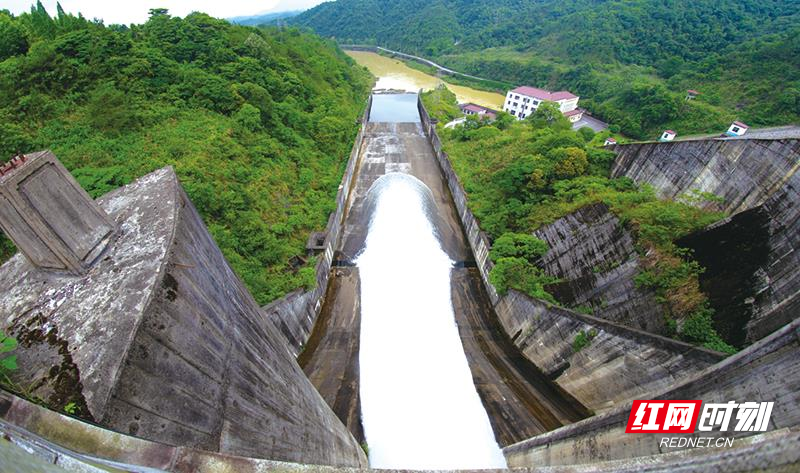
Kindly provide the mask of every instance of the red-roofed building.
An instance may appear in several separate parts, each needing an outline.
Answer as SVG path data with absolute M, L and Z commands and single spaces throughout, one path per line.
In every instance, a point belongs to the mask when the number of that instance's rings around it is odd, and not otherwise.
M 748 125 L 738 121 L 734 121 L 726 133 L 726 135 L 731 136 L 741 136 L 745 134 L 749 128 Z
M 607 137 L 604 143 L 604 146 L 614 145 L 618 143 L 617 142 L 616 139 L 612 137 Z
M 662 133 L 662 134 L 660 138 L 660 141 L 672 141 L 676 136 L 676 132 L 672 130 L 667 130 Z
M 503 109 L 518 119 L 524 119 L 536 110 L 542 102 L 548 101 L 557 103 L 562 113 L 566 114 L 577 109 L 579 97 L 567 91 L 552 92 L 542 89 L 526 86 L 521 86 L 507 92 L 506 100 Z M 573 114 L 569 117 L 574 117 L 579 114 Z M 575 121 L 579 120 L 580 116 L 574 120 Z
M 689 89 L 691 90 L 687 90 L 686 100 L 691 100 L 695 99 L 699 94 L 700 96 L 700 92 L 696 91 L 697 90 Z
M 572 123 L 574 123 L 578 121 L 583 117 L 584 111 L 584 110 L 580 108 L 576 108 L 576 109 L 566 112 L 563 113 L 564 116 L 568 118 L 568 120 Z
M 459 106 L 462 111 L 465 115 L 478 115 L 482 118 L 492 120 L 496 119 L 497 111 L 489 108 L 485 107 L 472 103 L 468 103 L 466 104 L 460 104 Z

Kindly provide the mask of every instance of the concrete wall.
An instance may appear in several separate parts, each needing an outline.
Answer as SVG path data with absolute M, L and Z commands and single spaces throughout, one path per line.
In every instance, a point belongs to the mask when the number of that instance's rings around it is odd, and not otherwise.
M 46 409 L 0 391 L 0 466 L 10 465 L 12 471 L 62 472 L 66 469 L 73 471 L 168 471 L 178 473 L 214 473 L 234 471 L 238 473 L 262 473 L 266 471 L 279 471 L 313 473 L 350 473 L 380 471 L 374 470 L 298 464 L 215 453 L 186 447 L 175 447 L 148 441 L 104 429 Z M 540 464 L 533 467 L 514 469 L 518 472 L 567 473 L 592 472 L 637 473 L 643 471 L 680 471 L 686 473 L 704 473 L 710 471 L 741 472 L 749 471 L 778 472 L 795 471 L 800 458 L 800 432 L 778 431 L 766 435 L 737 440 L 733 448 L 715 449 L 700 448 L 666 453 L 650 457 L 605 461 L 596 461 L 581 465 L 551 466 Z M 399 470 L 379 470 L 386 473 L 399 472 Z M 488 473 L 508 470 L 483 470 Z
M 343 466 L 366 466 L 365 453 L 306 378 L 280 334 L 266 321 L 260 308 L 225 259 L 169 167 L 142 178 L 98 200 L 120 228 L 120 236 L 85 276 L 77 277 L 38 270 L 18 254 L 0 269 L 0 279 L 9 290 L 0 294 L 0 325 L 21 342 L 16 352 L 21 369 L 13 373 L 14 381 L 61 412 L 67 403 L 74 403 L 79 416 L 115 430 L 172 445 L 183 445 L 213 451 L 280 460 Z
M 751 237 L 765 241 L 752 241 L 731 249 L 740 259 L 746 255 L 759 261 L 745 261 L 735 270 L 741 272 L 744 266 L 752 266 L 749 275 L 740 275 L 744 283 L 729 282 L 728 287 L 718 287 L 725 283 L 724 278 L 708 281 L 714 274 L 713 270 L 700 279 L 713 298 L 724 303 L 717 303 L 718 317 L 738 317 L 737 323 L 746 324 L 746 341 L 750 343 L 781 327 L 800 314 L 800 275 L 796 269 L 800 263 L 800 179 L 797 172 L 800 167 L 800 139 L 747 139 L 746 135 L 737 139 L 718 139 L 663 143 L 617 145 L 611 148 L 618 153 L 613 169 L 613 176 L 627 176 L 637 182 L 652 185 L 661 197 L 675 198 L 693 190 L 715 193 L 723 202 L 704 202 L 697 205 L 734 214 L 758 207 L 767 220 L 762 231 Z M 712 226 L 707 230 L 687 239 L 698 241 L 722 234 L 736 232 L 724 239 L 726 246 L 741 236 L 742 229 L 737 227 L 745 217 L 741 216 Z M 727 255 L 719 254 L 723 261 L 713 262 L 713 250 L 712 257 L 698 256 L 705 265 L 725 267 Z M 765 255 L 757 256 L 750 249 L 766 241 Z M 733 307 L 728 302 L 735 298 L 742 300 Z M 746 285 L 746 294 L 738 293 Z
M 336 258 L 335 253 L 340 244 L 342 228 L 346 214 L 347 205 L 354 183 L 353 177 L 356 170 L 364 139 L 364 130 L 369 118 L 373 95 L 369 96 L 361 122 L 361 126 L 355 140 L 337 196 L 337 204 L 335 212 L 329 220 L 326 232 L 325 249 L 319 254 L 316 269 L 316 286 L 308 292 L 296 291 L 261 308 L 267 319 L 285 338 L 290 351 L 296 358 L 301 352 L 311 333 L 314 324 L 322 308 L 323 299 L 326 293 L 331 266 Z
M 631 327 L 659 334 L 664 329 L 664 310 L 656 300 L 654 292 L 636 287 L 634 279 L 640 270 L 639 257 L 630 234 L 605 204 L 597 203 L 586 206 L 535 231 L 534 235 L 547 243 L 550 249 L 543 255 L 540 265 L 547 274 L 559 279 L 559 282 L 550 285 L 546 288 L 563 306 L 574 308 L 582 307 L 590 311 L 594 316 Z
M 488 254 L 491 243 L 468 207 L 466 194 L 442 146 L 434 126 L 420 100 L 419 106 L 423 127 L 432 144 L 438 161 L 447 182 L 485 287 L 502 327 L 525 356 L 589 409 L 601 411 L 621 402 L 673 383 L 680 377 L 691 375 L 720 360 L 722 355 L 680 342 L 628 328 L 600 319 L 557 308 L 514 291 L 501 297 L 487 278 L 492 267 Z M 597 334 L 588 347 L 576 352 L 573 347 L 576 338 L 581 332 Z
M 794 175 L 780 190 L 767 200 L 763 207 L 770 217 L 769 226 L 769 251 L 766 263 L 756 271 L 759 283 L 755 289 L 756 294 L 754 305 L 753 315 L 747 325 L 747 340 L 751 342 L 761 338 L 800 316 L 800 240 L 800 175 Z
M 694 190 L 712 193 L 723 199 L 722 203 L 705 202 L 702 207 L 733 213 L 751 208 L 762 203 L 794 175 L 800 165 L 800 140 L 794 139 L 771 140 L 754 139 L 719 140 L 715 139 L 664 143 L 640 143 L 614 146 L 609 148 L 619 154 L 612 169 L 612 177 L 628 176 L 636 182 L 651 184 L 661 198 L 675 198 Z
M 720 333 L 728 335 L 737 346 L 752 343 L 788 323 L 800 314 L 800 272 L 796 271 L 800 263 L 800 196 L 798 192 L 800 177 L 796 173 L 780 190 L 776 192 L 762 205 L 739 213 L 710 227 L 679 240 L 677 244 L 693 249 L 697 260 L 706 270 L 700 277 L 701 288 L 709 295 Z
M 494 308 L 502 326 L 525 356 L 569 393 L 598 413 L 649 392 L 662 390 L 683 378 L 698 372 L 722 359 L 720 354 L 688 344 L 550 305 L 544 301 L 533 299 L 512 289 Z M 592 338 L 585 347 L 576 350 L 576 340 L 582 334 Z
M 646 399 L 700 399 L 707 403 L 717 403 L 755 401 L 773 401 L 774 405 L 768 431 L 796 427 L 800 422 L 800 366 L 797 362 L 800 351 L 799 335 L 800 321 L 795 321 L 756 344 L 703 371 L 696 373 L 674 387 L 649 393 Z M 581 464 L 666 453 L 658 444 L 663 434 L 626 434 L 625 429 L 631 406 L 627 402 L 608 412 L 513 445 L 503 449 L 510 467 L 534 466 L 543 464 L 556 465 Z M 703 432 L 698 431 L 690 435 L 695 437 L 740 436 L 752 435 L 752 432 L 737 433 Z
M 288 461 L 346 466 L 365 465 L 361 448 L 306 378 L 274 328 L 268 325 L 255 301 L 227 263 L 188 198 L 176 183 L 180 208 L 173 244 L 160 287 L 152 300 L 136 334 L 101 421 L 103 425 L 150 439 L 226 453 Z

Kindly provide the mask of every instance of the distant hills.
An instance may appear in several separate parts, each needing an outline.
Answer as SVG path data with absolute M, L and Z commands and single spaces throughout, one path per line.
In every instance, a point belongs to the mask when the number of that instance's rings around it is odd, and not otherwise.
M 258 15 L 234 17 L 227 19 L 232 23 L 244 26 L 255 26 L 273 24 L 278 20 L 286 19 L 294 17 L 302 13 L 302 10 L 297 10 L 295 11 L 288 11 L 268 13 Z
M 635 137 L 649 137 L 663 127 L 674 127 L 680 134 L 718 131 L 734 118 L 756 125 L 783 124 L 800 120 L 800 4 L 794 1 L 762 0 L 546 0 L 532 1 L 510 0 L 340 0 L 322 4 L 290 19 L 288 23 L 311 28 L 324 37 L 334 37 L 341 42 L 370 43 L 425 56 L 457 70 L 499 80 L 553 88 L 568 88 L 592 100 L 582 101 L 595 114 L 620 124 L 626 133 Z M 699 99 L 687 104 L 683 99 L 687 88 L 701 91 Z

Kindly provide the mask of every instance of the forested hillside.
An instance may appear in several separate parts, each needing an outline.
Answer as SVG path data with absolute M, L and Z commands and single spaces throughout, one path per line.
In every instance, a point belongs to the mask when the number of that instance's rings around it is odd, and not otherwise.
M 619 124 L 626 134 L 639 138 L 650 137 L 665 127 L 671 127 L 682 133 L 722 131 L 733 118 L 755 125 L 784 124 L 800 120 L 800 3 L 774 0 L 666 0 L 544 0 L 523 2 L 516 0 L 479 1 L 465 0 L 340 0 L 320 5 L 290 20 L 343 42 L 370 43 L 421 55 L 458 70 L 497 80 L 553 88 L 567 88 L 587 99 L 580 103 L 600 117 Z M 702 93 L 698 100 L 685 104 L 685 90 L 696 89 Z
M 311 281 L 313 261 L 300 260 L 309 231 L 323 229 L 334 206 L 336 191 L 357 129 L 356 120 L 364 106 L 371 78 L 331 43 L 297 30 L 261 29 L 238 26 L 196 12 L 182 19 L 170 16 L 165 9 L 152 10 L 150 20 L 141 26 L 106 26 L 60 12 L 53 18 L 39 5 L 18 18 L 0 10 L 0 156 L 4 161 L 15 153 L 50 148 L 94 197 L 168 164 L 173 166 L 226 256 L 262 304 Z M 3 237 L 2 255 L 5 259 L 13 249 Z
M 236 24 L 246 26 L 252 26 L 269 25 L 297 15 L 302 11 L 284 11 L 286 12 L 265 13 L 267 14 L 248 16 L 244 16 L 229 18 L 228 20 Z

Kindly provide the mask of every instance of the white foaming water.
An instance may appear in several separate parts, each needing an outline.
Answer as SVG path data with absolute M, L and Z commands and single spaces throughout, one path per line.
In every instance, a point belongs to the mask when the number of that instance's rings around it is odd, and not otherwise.
M 364 250 L 357 259 L 361 282 L 360 389 L 363 424 L 369 449 L 370 466 L 374 468 L 453 469 L 505 468 L 506 462 L 496 441 L 486 412 L 477 393 L 459 335 L 452 304 L 450 274 L 453 263 L 442 249 L 425 209 L 427 187 L 413 177 L 402 174 L 389 174 L 374 186 L 377 196 Z

